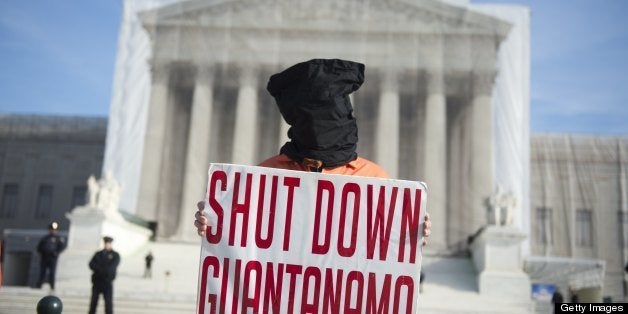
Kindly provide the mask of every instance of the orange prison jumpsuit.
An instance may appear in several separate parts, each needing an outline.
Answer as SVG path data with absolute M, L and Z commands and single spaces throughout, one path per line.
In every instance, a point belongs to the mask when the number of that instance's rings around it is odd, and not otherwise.
M 357 159 L 344 165 L 332 168 L 323 168 L 322 173 L 329 174 L 351 175 L 368 177 L 389 178 L 389 177 L 385 170 L 375 163 L 363 158 L 359 157 Z M 287 156 L 283 154 L 279 154 L 264 161 L 258 166 L 291 170 L 310 171 L 309 167 L 298 163 L 292 160 Z

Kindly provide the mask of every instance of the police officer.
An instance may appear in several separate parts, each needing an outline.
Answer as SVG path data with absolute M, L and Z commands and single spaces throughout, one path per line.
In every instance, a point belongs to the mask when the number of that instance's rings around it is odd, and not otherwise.
M 145 257 L 145 267 L 144 278 L 152 278 L 152 262 L 154 258 L 151 251 L 149 251 L 147 255 Z
M 65 239 L 57 235 L 59 224 L 53 221 L 49 225 L 49 234 L 42 238 L 38 244 L 37 250 L 40 255 L 40 274 L 37 286 L 40 289 L 46 277 L 46 273 L 48 273 L 48 281 L 52 290 L 55 288 L 55 280 L 57 260 L 60 253 L 65 249 L 66 245 Z
M 113 292 L 113 288 L 112 283 L 116 275 L 116 271 L 120 261 L 120 255 L 112 249 L 113 238 L 107 236 L 103 238 L 104 244 L 104 249 L 95 253 L 89 264 L 90 269 L 93 271 L 92 278 L 92 293 L 89 312 L 91 314 L 95 314 L 99 296 L 102 293 L 105 301 L 105 313 L 109 314 L 113 313 L 113 304 L 112 300 Z

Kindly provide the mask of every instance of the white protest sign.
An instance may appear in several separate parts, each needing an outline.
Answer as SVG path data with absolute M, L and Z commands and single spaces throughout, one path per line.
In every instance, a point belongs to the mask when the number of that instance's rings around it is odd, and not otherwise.
M 416 313 L 422 244 L 421 240 L 426 204 L 426 189 L 424 184 L 419 182 L 317 173 L 223 164 L 210 164 L 205 213 L 210 222 L 202 243 L 199 278 L 197 313 Z

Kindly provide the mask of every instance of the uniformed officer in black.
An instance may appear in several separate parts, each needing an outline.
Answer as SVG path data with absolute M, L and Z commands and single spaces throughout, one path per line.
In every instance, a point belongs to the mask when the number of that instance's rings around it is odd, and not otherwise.
M 57 260 L 60 253 L 65 249 L 66 245 L 65 239 L 57 235 L 59 225 L 56 221 L 49 224 L 49 234 L 40 240 L 37 247 L 37 250 L 40 255 L 40 275 L 37 287 L 41 288 L 46 278 L 46 274 L 48 274 L 48 279 L 51 289 L 55 289 L 55 281 Z
M 105 301 L 105 313 L 109 314 L 113 313 L 113 304 L 112 300 L 113 292 L 113 288 L 112 283 L 116 275 L 116 271 L 120 261 L 120 255 L 112 249 L 113 238 L 107 236 L 103 238 L 104 242 L 104 249 L 95 253 L 89 264 L 90 269 L 93 271 L 92 278 L 92 293 L 89 312 L 91 314 L 95 314 L 99 296 L 102 293 Z

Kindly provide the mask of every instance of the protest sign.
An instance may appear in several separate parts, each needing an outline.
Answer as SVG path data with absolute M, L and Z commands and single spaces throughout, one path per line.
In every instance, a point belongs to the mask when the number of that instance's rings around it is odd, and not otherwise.
M 204 213 L 210 220 L 202 242 L 199 277 L 197 313 L 415 313 L 417 308 L 422 243 L 421 238 L 426 205 L 426 189 L 424 183 L 397 180 L 326 174 L 224 164 L 211 164 Z

